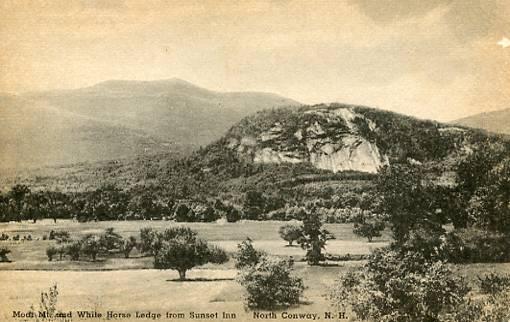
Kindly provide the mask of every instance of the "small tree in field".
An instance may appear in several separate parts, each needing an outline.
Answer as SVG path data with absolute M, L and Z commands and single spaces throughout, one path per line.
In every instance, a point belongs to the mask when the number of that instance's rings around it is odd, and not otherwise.
M 327 241 L 335 237 L 325 229 L 322 228 L 322 223 L 319 217 L 312 214 L 308 214 L 303 221 L 302 232 L 302 236 L 298 241 L 302 248 L 306 250 L 305 258 L 310 265 L 318 265 L 320 261 L 324 260 L 324 255 L 322 254 L 322 250 L 325 246 Z
M 46 250 L 47 258 L 48 256 L 48 261 L 52 261 L 54 256 L 58 253 L 57 248 L 53 246 L 49 246 Z
M 157 252 L 154 262 L 154 267 L 160 269 L 173 269 L 178 271 L 180 281 L 186 280 L 186 272 L 194 267 L 202 265 L 210 262 L 219 264 L 229 260 L 224 251 L 216 247 L 209 246 L 206 241 L 198 238 L 196 232 L 186 227 L 176 227 L 167 230 L 160 235 L 161 247 Z
M 66 245 L 65 250 L 66 254 L 69 255 L 70 259 L 73 260 L 79 260 L 81 251 L 81 241 L 73 241 L 73 242 Z
M 91 261 L 96 261 L 97 255 L 101 250 L 103 246 L 100 237 L 95 235 L 90 234 L 84 237 L 81 242 L 81 249 L 84 254 L 88 256 L 93 260 Z
M 256 265 L 247 266 L 242 270 L 238 278 L 241 285 L 245 287 L 247 293 L 246 300 L 248 308 L 263 309 L 272 309 L 291 306 L 299 303 L 300 296 L 302 295 L 304 288 L 303 282 L 301 278 L 293 276 L 292 272 L 293 262 L 288 259 L 280 259 L 275 257 L 263 256 Z
M 3 247 L 1 248 L 0 249 L 0 262 L 10 262 L 10 261 L 6 255 L 12 252 L 8 249 L 9 248 Z
M 385 225 L 384 222 L 380 221 L 372 221 L 364 220 L 361 222 L 356 222 L 354 225 L 353 233 L 357 235 L 368 239 L 368 242 L 372 242 L 374 237 L 381 237 L 381 233 L 384 229 Z
M 155 255 L 157 250 L 161 248 L 160 242 L 159 239 L 159 234 L 152 228 L 148 227 L 146 228 L 142 228 L 140 231 L 140 238 L 139 249 L 143 254 L 154 255 Z
M 134 248 L 136 247 L 137 243 L 136 238 L 133 236 L 128 237 L 130 238 L 124 239 L 122 246 L 121 244 L 121 250 L 126 258 L 129 258 L 129 255 L 133 249 Z
M 279 229 L 279 233 L 280 237 L 286 241 L 287 241 L 289 246 L 293 246 L 292 245 L 294 241 L 298 241 L 302 236 L 302 230 L 300 226 L 291 224 L 287 224 L 285 225 L 280 227 Z
M 247 239 L 238 245 L 238 251 L 235 257 L 236 262 L 235 265 L 236 268 L 241 269 L 248 266 L 253 266 L 259 262 L 264 253 L 258 251 L 253 247 L 251 239 L 247 238 Z

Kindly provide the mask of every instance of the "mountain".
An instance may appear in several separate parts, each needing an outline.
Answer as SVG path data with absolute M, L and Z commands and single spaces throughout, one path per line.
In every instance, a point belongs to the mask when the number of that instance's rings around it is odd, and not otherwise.
M 216 92 L 204 89 L 179 79 L 157 81 L 106 81 L 87 88 L 31 93 L 18 96 L 10 95 L 0 96 L 0 169 L 11 168 L 23 169 L 29 167 L 59 165 L 80 162 L 91 162 L 131 157 L 143 154 L 152 154 L 185 151 L 198 146 L 207 144 L 217 139 L 230 127 L 245 116 L 261 109 L 286 105 L 299 105 L 298 102 L 271 93 L 245 92 Z
M 491 132 L 497 133 L 510 134 L 510 109 L 505 109 L 497 111 L 478 114 L 464 118 L 456 120 L 450 123 L 476 128 L 484 129 Z
M 384 166 L 399 163 L 410 163 L 418 165 L 445 184 L 451 184 L 454 179 L 454 166 L 463 158 L 479 146 L 502 142 L 501 138 L 479 130 L 415 118 L 391 112 L 366 107 L 340 104 L 323 104 L 314 106 L 286 107 L 263 110 L 246 117 L 230 128 L 220 139 L 181 158 L 168 154 L 158 154 L 117 161 L 67 167 L 43 174 L 34 172 L 19 180 L 34 187 L 67 190 L 88 190 L 104 184 L 113 184 L 123 189 L 130 189 L 134 187 L 152 187 L 168 196 L 180 198 L 225 194 L 232 198 L 250 189 L 261 190 L 278 195 L 288 194 L 305 196 L 317 190 L 339 187 L 345 192 L 368 184 Z M 4 183 L 5 187 L 14 182 Z

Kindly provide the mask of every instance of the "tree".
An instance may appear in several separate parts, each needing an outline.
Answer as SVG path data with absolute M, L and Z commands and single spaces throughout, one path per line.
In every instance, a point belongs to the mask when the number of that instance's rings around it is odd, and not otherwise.
M 219 263 L 229 260 L 227 256 L 220 256 L 219 253 L 223 251 L 218 248 L 213 248 L 208 245 L 207 242 L 197 237 L 196 232 L 187 227 L 176 227 L 165 230 L 160 236 L 161 242 L 161 248 L 156 252 L 154 263 L 154 267 L 160 269 L 173 269 L 178 271 L 180 281 L 186 280 L 186 272 L 194 267 L 202 265 L 210 262 Z
M 247 295 L 245 299 L 249 308 L 258 309 L 272 309 L 291 306 L 289 305 L 298 304 L 304 289 L 304 285 L 301 278 L 292 275 L 293 262 L 288 259 L 282 259 L 273 257 L 264 256 L 260 258 L 259 262 L 254 265 L 245 266 L 238 278 L 240 284 L 246 288 Z
M 25 185 L 18 184 L 14 186 L 13 186 L 8 194 L 8 196 L 13 202 L 13 210 L 15 217 L 18 221 L 21 221 L 23 212 L 24 204 L 26 198 L 30 193 L 31 191 L 29 187 Z
M 7 256 L 7 254 L 12 253 L 10 252 L 12 251 L 5 247 L 1 247 L 3 248 L 0 248 L 0 262 L 10 262 L 10 261 Z
M 384 230 L 385 226 L 384 222 L 380 220 L 368 220 L 363 218 L 359 221 L 354 223 L 353 233 L 357 235 L 368 239 L 368 242 L 372 242 L 374 237 L 380 237 L 383 230 Z
M 48 256 L 48 261 L 52 261 L 54 256 L 58 253 L 57 248 L 53 246 L 49 246 L 46 250 L 47 258 Z
M 227 222 L 231 222 L 230 223 L 239 221 L 242 218 L 241 213 L 239 210 L 232 206 L 229 206 L 225 211 L 226 214 L 225 214 Z
M 246 192 L 243 205 L 243 213 L 246 219 L 258 219 L 265 209 L 266 201 L 264 197 L 263 193 L 255 190 L 250 190 Z
M 320 219 L 317 215 L 312 214 L 308 214 L 303 221 L 302 230 L 302 237 L 298 241 L 302 248 L 306 250 L 305 258 L 310 265 L 318 265 L 320 261 L 324 260 L 324 256 L 322 253 L 322 249 L 325 247 L 327 240 L 333 239 L 334 237 L 330 232 L 322 228 L 322 223 Z
M 152 256 L 156 255 L 157 251 L 161 248 L 159 236 L 157 232 L 152 228 L 149 227 L 140 229 L 140 240 L 139 249 L 143 254 L 147 254 Z
M 253 247 L 251 239 L 248 238 L 241 243 L 237 245 L 238 251 L 235 256 L 235 266 L 238 270 L 248 266 L 252 266 L 258 263 L 264 254 Z
M 102 249 L 107 252 L 111 252 L 118 251 L 121 247 L 123 243 L 123 240 L 122 236 L 115 232 L 113 228 L 109 227 L 111 228 L 106 228 L 105 231 L 100 237 L 99 241 Z
M 441 261 L 432 261 L 425 258 L 420 253 L 412 252 L 403 253 L 388 249 L 378 249 L 371 256 L 361 271 L 352 271 L 342 276 L 332 289 L 329 297 L 333 305 L 344 311 L 349 306 L 360 320 L 368 320 L 393 322 L 410 321 L 439 322 L 445 314 L 454 312 L 458 306 L 464 302 L 464 296 L 468 293 L 469 289 L 462 279 L 455 277 L 448 265 Z
M 499 232 L 510 236 L 510 158 L 506 158 L 489 171 L 486 180 L 486 184 L 481 186 L 476 189 L 471 198 L 468 205 L 467 211 L 475 226 L 490 231 Z
M 137 244 L 136 237 L 132 236 L 128 237 L 130 238 L 124 239 L 122 246 L 121 244 L 121 249 L 125 257 L 125 258 L 129 258 L 129 255 L 131 251 L 135 248 Z
M 77 241 L 79 240 L 69 243 L 65 248 L 67 256 L 68 255 L 69 255 L 71 260 L 79 260 L 81 251 L 81 241 Z
M 378 178 L 376 188 L 382 199 L 380 203 L 381 209 L 377 212 L 387 215 L 389 220 L 391 229 L 395 242 L 398 244 L 404 243 L 407 239 L 411 231 L 420 228 L 427 230 L 434 231 L 441 230 L 441 222 L 439 214 L 436 211 L 435 202 L 430 193 L 430 188 L 425 185 L 426 180 L 422 171 L 418 166 L 397 164 L 390 167 L 386 167 Z
M 97 255 L 101 250 L 104 246 L 103 247 L 104 243 L 101 241 L 101 237 L 100 237 L 96 235 L 88 234 L 88 235 L 84 237 L 81 241 L 81 251 L 92 259 L 92 261 L 96 261 Z
M 287 224 L 282 226 L 279 228 L 279 233 L 280 237 L 286 241 L 287 241 L 289 246 L 292 246 L 293 242 L 299 240 L 302 236 L 302 231 L 300 226 L 291 224 Z

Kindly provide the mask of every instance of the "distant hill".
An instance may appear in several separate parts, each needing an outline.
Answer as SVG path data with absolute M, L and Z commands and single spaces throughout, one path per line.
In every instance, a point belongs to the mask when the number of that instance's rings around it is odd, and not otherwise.
M 159 81 L 106 81 L 87 88 L 33 93 L 18 96 L 10 95 L 0 96 L 0 169 L 11 168 L 23 169 L 27 167 L 60 165 L 88 161 L 92 162 L 152 154 L 189 150 L 198 146 L 207 144 L 217 139 L 234 124 L 245 116 L 261 109 L 300 104 L 295 101 L 274 94 L 253 92 L 215 92 L 204 89 L 179 79 L 170 79 Z
M 298 197 L 301 193 L 314 195 L 316 190 L 336 186 L 344 190 L 368 185 L 384 165 L 399 163 L 410 163 L 417 164 L 446 184 L 452 184 L 454 166 L 472 150 L 481 145 L 500 142 L 500 137 L 481 131 L 438 122 L 418 119 L 400 114 L 365 107 L 339 104 L 321 105 L 292 108 L 278 108 L 260 111 L 244 118 L 233 126 L 219 139 L 187 156 L 181 158 L 167 154 L 161 154 L 111 162 L 64 167 L 52 171 L 28 173 L 21 181 L 34 187 L 69 190 L 87 190 L 106 183 L 116 185 L 123 189 L 135 187 L 153 187 L 164 194 L 177 197 L 210 196 L 220 193 L 235 199 L 237 195 L 251 189 L 262 190 L 276 195 L 287 194 Z M 14 183 L 3 181 L 6 186 Z
M 478 114 L 464 118 L 458 119 L 450 123 L 476 128 L 484 129 L 491 132 L 497 133 L 510 134 L 510 109 L 497 110 L 499 111 L 483 113 Z

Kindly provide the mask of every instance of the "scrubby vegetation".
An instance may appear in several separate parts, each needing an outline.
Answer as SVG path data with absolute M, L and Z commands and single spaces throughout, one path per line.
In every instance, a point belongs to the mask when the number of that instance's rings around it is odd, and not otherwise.
M 245 287 L 246 292 L 245 301 L 246 306 L 251 309 L 269 309 L 282 308 L 298 304 L 304 290 L 304 286 L 302 278 L 294 276 L 293 271 L 293 267 L 294 263 L 292 259 L 284 259 L 268 255 L 255 249 L 252 245 L 251 240 L 247 239 L 238 245 L 238 252 L 235 257 L 236 259 L 236 268 L 240 269 L 237 279 L 241 285 Z

